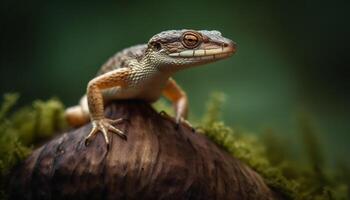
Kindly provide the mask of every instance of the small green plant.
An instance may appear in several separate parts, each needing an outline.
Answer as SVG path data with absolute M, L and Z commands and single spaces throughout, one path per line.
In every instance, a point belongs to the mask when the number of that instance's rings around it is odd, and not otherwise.
M 53 136 L 55 132 L 62 129 L 66 126 L 64 118 L 64 106 L 56 99 L 52 99 L 45 102 L 38 100 L 34 102 L 32 106 L 28 106 L 21 108 L 14 112 L 11 112 L 19 97 L 19 94 L 5 94 L 3 102 L 0 108 L 0 181 L 0 199 L 5 199 L 5 193 L 3 189 L 8 175 L 11 168 L 27 157 L 31 153 L 34 146 L 44 140 Z

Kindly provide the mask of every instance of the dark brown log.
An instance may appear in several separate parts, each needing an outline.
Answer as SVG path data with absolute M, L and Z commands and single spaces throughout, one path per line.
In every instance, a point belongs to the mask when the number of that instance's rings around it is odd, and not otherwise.
M 127 142 L 118 136 L 110 134 L 111 144 L 108 152 L 102 134 L 98 134 L 96 138 L 86 147 L 83 140 L 91 129 L 91 123 L 78 129 L 67 132 L 56 138 L 34 151 L 32 155 L 23 163 L 15 169 L 11 179 L 9 190 L 11 199 L 178 199 L 274 199 L 275 195 L 266 185 L 258 174 L 217 146 L 203 135 L 192 132 L 190 128 L 181 125 L 179 129 L 175 129 L 175 125 L 173 121 L 159 114 L 146 103 L 134 101 L 115 102 L 107 107 L 106 114 L 109 118 L 128 118 L 131 122 L 124 122 L 116 126 L 128 134 Z

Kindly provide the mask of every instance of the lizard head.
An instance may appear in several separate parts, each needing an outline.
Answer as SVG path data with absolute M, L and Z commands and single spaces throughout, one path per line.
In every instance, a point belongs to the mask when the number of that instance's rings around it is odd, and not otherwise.
M 229 57 L 236 52 L 236 44 L 232 41 L 222 36 L 219 31 L 209 31 L 203 30 L 199 31 L 191 30 L 172 30 L 162 32 L 152 37 L 148 43 L 148 46 L 146 51 L 146 55 L 149 61 L 163 71 L 175 71 L 194 66 L 208 63 Z

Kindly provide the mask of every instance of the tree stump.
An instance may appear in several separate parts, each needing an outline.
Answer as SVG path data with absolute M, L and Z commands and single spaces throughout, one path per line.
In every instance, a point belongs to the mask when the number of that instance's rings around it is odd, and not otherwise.
M 177 129 L 173 120 L 158 113 L 148 104 L 140 101 L 117 101 L 107 106 L 105 114 L 111 119 L 126 118 L 131 121 L 115 125 L 128 135 L 127 140 L 123 140 L 117 135 L 110 133 L 111 144 L 108 151 L 102 134 L 98 134 L 94 140 L 87 146 L 84 145 L 84 139 L 92 128 L 90 123 L 78 129 L 69 131 L 50 141 L 33 152 L 31 156 L 15 169 L 12 174 L 9 189 L 10 199 L 150 199 L 189 199 L 193 200 L 206 199 L 276 199 L 277 197 L 266 185 L 261 177 L 254 171 L 230 155 L 204 136 L 192 131 L 189 127 L 182 125 Z

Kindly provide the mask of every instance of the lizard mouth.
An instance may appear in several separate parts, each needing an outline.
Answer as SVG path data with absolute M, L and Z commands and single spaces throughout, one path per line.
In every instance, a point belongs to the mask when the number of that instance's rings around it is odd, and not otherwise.
M 204 49 L 190 50 L 186 50 L 181 52 L 175 53 L 170 53 L 169 56 L 172 57 L 186 58 L 195 59 L 200 59 L 198 60 L 206 59 L 210 60 L 211 59 L 219 59 L 228 57 L 235 53 L 236 49 L 234 45 L 229 45 L 231 46 L 226 47 L 211 49 Z

